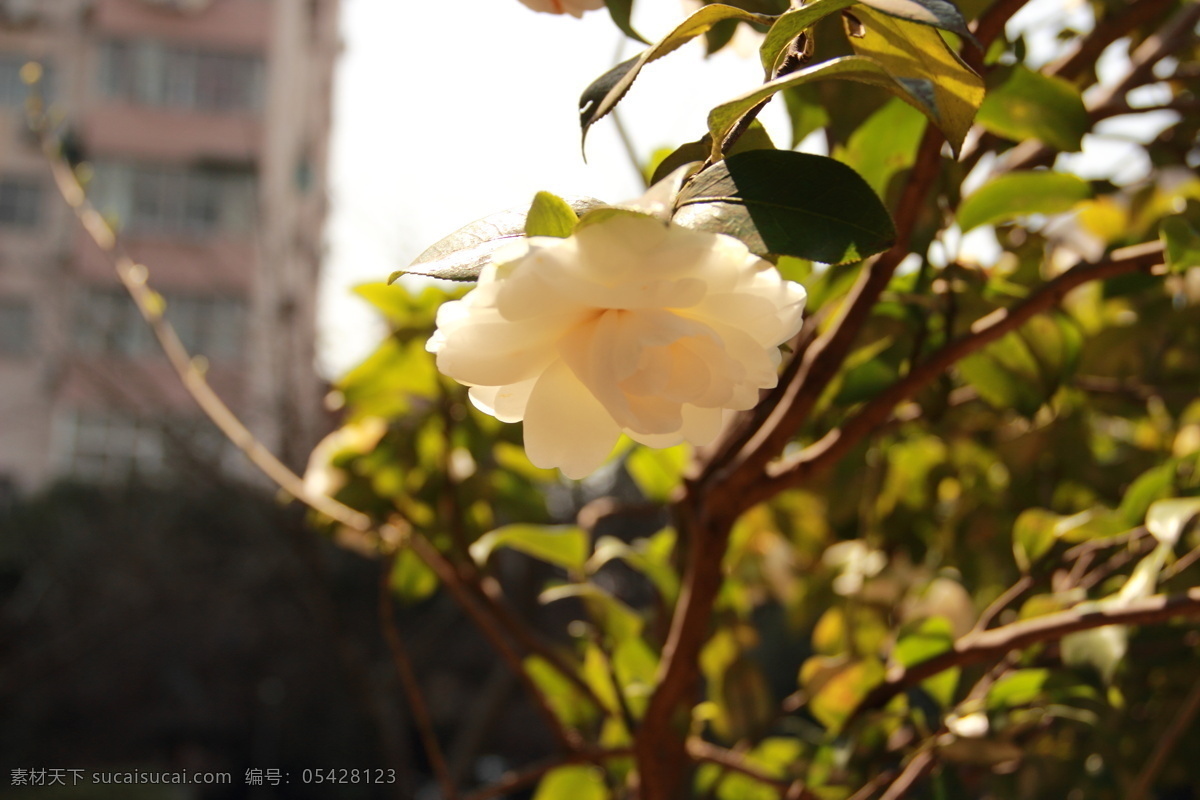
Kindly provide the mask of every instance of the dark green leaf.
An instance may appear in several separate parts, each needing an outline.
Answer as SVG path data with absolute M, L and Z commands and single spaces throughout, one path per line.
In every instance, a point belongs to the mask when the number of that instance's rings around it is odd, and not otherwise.
M 701 139 L 682 145 L 665 158 L 656 168 L 651 178 L 651 185 L 657 183 L 685 164 L 696 163 L 697 167 L 706 160 L 711 151 L 711 135 L 706 133 Z M 736 153 L 759 149 L 777 149 L 762 123 L 753 119 L 747 128 L 730 149 L 730 153 Z
M 783 58 L 793 40 L 821 19 L 854 4 L 858 0 L 815 0 L 799 7 L 790 10 L 779 17 L 768 31 L 760 49 L 760 56 L 767 78 L 775 75 L 778 62 Z
M 897 82 L 919 81 L 914 87 L 931 87 L 930 95 L 916 106 L 928 115 L 945 135 L 955 153 L 959 150 L 985 94 L 983 80 L 962 61 L 937 31 L 925 25 L 911 23 L 858 6 L 846 15 L 851 44 L 855 51 L 878 61 Z M 921 92 L 909 91 L 916 98 Z M 933 107 L 931 113 L 924 106 Z
M 605 0 L 605 4 L 614 23 L 620 30 L 628 36 L 644 44 L 649 44 L 632 26 L 631 19 L 633 0 Z
M 828 125 L 831 120 L 828 112 L 815 91 L 816 85 L 806 85 L 784 90 L 783 95 L 787 111 L 792 127 L 791 148 L 794 149 L 812 132 Z
M 782 90 L 829 78 L 842 78 L 879 86 L 892 92 L 923 112 L 936 124 L 943 125 L 936 102 L 936 88 L 929 81 L 922 79 L 898 78 L 876 60 L 862 56 L 844 56 L 792 72 L 762 85 L 712 109 L 708 117 L 709 132 L 714 144 L 712 156 L 715 161 L 723 155 L 721 146 L 742 117 L 760 103 Z
M 789 255 L 835 264 L 859 260 L 889 247 L 896 234 L 890 217 L 877 196 L 855 171 L 832 159 L 797 152 L 758 150 L 731 156 L 696 175 L 679 195 L 674 221 L 683 226 L 731 235 L 743 240 L 757 254 Z
M 1040 373 L 1037 362 L 1023 339 L 1015 333 L 1010 333 L 981 351 L 972 354 L 958 363 L 958 370 L 965 381 L 974 386 L 984 400 L 999 410 L 1011 409 L 1024 416 L 1033 417 L 1047 397 L 1040 381 Z
M 561 238 L 567 238 L 572 234 L 579 219 L 572 207 L 563 199 L 548 192 L 540 191 L 535 196 L 526 218 L 525 236 L 543 236 Z
M 973 43 L 976 47 L 981 48 L 979 43 L 967 28 L 966 22 L 958 8 L 947 0 L 860 0 L 861 3 L 894 17 L 931 26 L 952 32 Z
M 524 236 L 528 207 L 511 209 L 487 216 L 464 227 L 434 244 L 417 257 L 407 269 L 396 272 L 389 279 L 389 283 L 405 273 L 456 281 L 476 281 L 483 267 L 491 262 L 495 251 L 510 241 Z M 579 197 L 567 197 L 568 204 L 577 213 L 605 206 L 603 202 L 593 198 Z
M 1029 138 L 1035 138 L 1059 150 L 1078 153 L 1082 148 L 1082 136 L 1090 130 L 1091 124 L 1080 93 L 1072 84 L 1062 79 L 1038 73 L 1018 64 L 1004 83 L 989 92 L 978 112 L 976 121 L 986 129 L 1002 137 L 1019 142 Z
M 1160 224 L 1160 239 L 1164 246 L 1166 264 L 1172 273 L 1180 274 L 1194 267 L 1200 267 L 1200 234 L 1181 215 L 1164 218 Z
M 738 8 L 721 4 L 713 4 L 702 7 L 690 16 L 663 39 L 646 51 L 614 67 L 591 84 L 581 95 L 579 106 L 581 127 L 584 142 L 590 126 L 609 113 L 625 95 L 641 70 L 645 65 L 674 51 L 690 40 L 705 33 L 719 22 L 729 19 L 737 19 L 768 24 L 774 21 L 774 17 L 748 12 Z
M 1172 497 L 1177 469 L 1177 461 L 1171 460 L 1152 468 L 1135 479 L 1124 494 L 1118 511 L 1127 525 L 1134 526 L 1142 523 L 1150 507 L 1154 502 Z
M 958 209 L 958 223 L 964 233 L 978 226 L 1005 221 L 1031 214 L 1052 214 L 1068 211 L 1077 203 L 1091 196 L 1093 191 L 1087 182 L 1075 175 L 1048 171 L 1012 172 L 996 178 L 963 200 Z

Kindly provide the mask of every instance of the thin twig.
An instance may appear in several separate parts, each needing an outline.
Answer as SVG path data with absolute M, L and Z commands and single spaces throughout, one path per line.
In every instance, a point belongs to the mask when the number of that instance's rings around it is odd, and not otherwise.
M 792 790 L 793 782 L 773 777 L 764 773 L 747 762 L 743 755 L 720 747 L 698 738 L 692 738 L 687 741 L 687 753 L 695 761 L 716 764 L 730 771 L 739 773 L 767 786 L 777 789 L 782 794 Z M 801 800 L 817 800 L 817 796 L 805 788 L 802 794 L 795 796 Z
M 1200 617 L 1200 588 L 1193 588 L 1182 594 L 1144 598 L 1119 608 L 1108 608 L 1087 604 L 1068 610 L 1021 621 L 984 631 L 973 631 L 958 639 L 951 650 L 907 668 L 896 664 L 889 669 L 883 683 L 872 690 L 860 705 L 860 710 L 879 707 L 904 690 L 948 669 L 968 666 L 997 659 L 1014 650 L 1020 650 L 1041 642 L 1058 640 L 1069 634 L 1111 625 L 1140 625 L 1161 623 L 1172 619 Z
M 457 800 L 459 795 L 448 767 L 412 664 L 394 618 L 394 601 L 391 590 L 391 576 L 397 556 L 393 553 L 383 559 L 378 592 L 378 601 L 380 624 L 421 740 L 445 800 Z
M 999 614 L 1033 585 L 1033 577 L 1024 574 L 1020 579 L 1007 589 L 998 597 L 983 611 L 972 630 L 986 630 Z
M 974 323 L 969 333 L 945 345 L 905 376 L 868 403 L 852 418 L 794 457 L 769 468 L 768 479 L 747 487 L 743 500 L 751 504 L 761 502 L 786 488 L 797 486 L 813 474 L 835 463 L 889 417 L 896 406 L 936 380 L 956 362 L 1019 327 L 1034 316 L 1058 305 L 1069 291 L 1085 283 L 1138 271 L 1153 273 L 1161 267 L 1163 254 L 1160 242 L 1150 242 L 1114 252 L 1108 259 L 1095 263 L 1076 266 L 1038 288 L 1016 307 L 999 309 Z
M 1158 775 L 1166 763 L 1168 757 L 1200 711 L 1200 679 L 1198 679 L 1178 710 L 1170 725 L 1157 741 L 1153 752 L 1138 777 L 1129 795 L 1127 800 L 1143 800 L 1150 796 L 1151 790 Z
M 931 749 L 926 749 L 916 754 L 879 800 L 899 800 L 911 791 L 921 779 L 927 776 L 936 764 L 936 760 Z

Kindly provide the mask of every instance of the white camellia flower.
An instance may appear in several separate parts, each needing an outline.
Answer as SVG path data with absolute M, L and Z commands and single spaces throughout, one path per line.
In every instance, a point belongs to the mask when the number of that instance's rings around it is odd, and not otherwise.
M 604 7 L 604 0 L 520 0 L 523 4 L 535 11 L 558 14 L 569 14 L 577 18 L 581 17 L 583 12 L 589 10 L 595 10 Z
M 691 230 L 639 216 L 619 215 L 581 228 L 568 238 L 530 237 L 504 247 L 481 273 L 477 287 L 461 300 L 444 304 L 437 315 L 437 330 L 427 345 L 442 372 L 468 386 L 473 404 L 504 422 L 524 421 L 525 448 L 531 461 L 542 468 L 560 468 L 568 477 L 583 478 L 604 462 L 621 433 L 647 446 L 668 447 L 685 441 L 705 446 L 719 434 L 725 409 L 747 410 L 757 404 L 760 390 L 777 385 L 778 346 L 798 333 L 806 294 L 800 285 L 784 280 L 771 264 L 751 254 L 741 241 L 728 236 Z

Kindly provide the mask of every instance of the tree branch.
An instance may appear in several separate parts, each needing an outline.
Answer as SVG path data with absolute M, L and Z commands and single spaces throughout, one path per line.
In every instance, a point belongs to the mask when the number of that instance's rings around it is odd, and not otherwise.
M 910 667 L 894 666 L 889 669 L 883 683 L 869 693 L 855 713 L 884 705 L 894 696 L 923 681 L 948 669 L 968 666 L 1001 658 L 1010 651 L 1023 649 L 1038 643 L 1057 640 L 1069 634 L 1111 625 L 1142 625 L 1160 623 L 1179 618 L 1200 618 L 1200 588 L 1193 588 L 1182 594 L 1157 596 L 1134 601 L 1121 608 L 1098 608 L 1092 604 L 1082 607 L 1021 621 L 989 630 L 972 631 L 955 642 L 953 649 Z
M 796 800 L 819 800 L 818 796 L 801 786 L 798 790 L 793 782 L 769 776 L 748 763 L 744 756 L 698 738 L 692 738 L 687 741 L 687 754 L 695 761 L 716 764 L 730 771 L 744 775 L 756 781 L 779 791 L 781 795 L 788 793 L 787 796 Z M 801 792 L 798 794 L 789 794 L 797 791 Z
M 424 748 L 445 800 L 456 800 L 459 796 L 435 731 L 418 681 L 406 648 L 396 626 L 390 580 L 396 559 L 395 553 L 391 553 L 383 560 L 378 591 L 378 600 L 380 624 Z
M 853 417 L 793 458 L 768 468 L 768 479 L 747 488 L 746 502 L 759 503 L 784 489 L 797 486 L 813 474 L 830 466 L 888 419 L 896 405 L 932 383 L 955 363 L 1019 327 L 1034 316 L 1058 305 L 1068 292 L 1083 284 L 1137 271 L 1151 272 L 1162 264 L 1163 252 L 1161 244 L 1156 241 L 1115 251 L 1107 260 L 1074 267 L 1041 286 L 1024 301 L 1013 308 L 999 309 L 974 323 L 970 333 L 942 347 L 900 380 L 868 403 Z

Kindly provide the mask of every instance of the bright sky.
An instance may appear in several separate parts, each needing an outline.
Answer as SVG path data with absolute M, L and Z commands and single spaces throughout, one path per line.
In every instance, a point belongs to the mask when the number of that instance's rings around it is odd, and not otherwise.
M 589 12 L 581 19 L 532 12 L 516 0 L 457 0 L 453 3 L 398 0 L 342 0 L 344 50 L 336 81 L 331 171 L 332 201 L 320 320 L 319 357 L 324 374 L 337 376 L 368 355 L 383 333 L 382 323 L 349 291 L 353 285 L 385 279 L 441 237 L 489 213 L 527 205 L 538 189 L 617 202 L 640 195 L 642 189 L 609 118 L 599 121 L 589 134 L 587 165 L 580 156 L 577 100 L 582 90 L 609 67 L 638 51 L 638 43 L 623 40 L 604 11 Z M 728 49 L 706 63 L 697 42 L 645 68 L 619 109 L 639 155 L 698 138 L 704 132 L 707 109 L 756 85 L 762 76 L 752 49 L 743 58 Z M 1145 157 L 1129 138 L 1145 140 L 1173 121 L 1172 111 L 1160 121 L 1131 132 L 1120 118 L 1107 121 L 1085 138 L 1085 154 L 1063 156 L 1060 165 L 1090 178 L 1121 173 L 1127 181 L 1146 173 Z M 1010 32 L 1024 30 L 1034 62 L 1048 58 L 1061 25 L 1089 29 L 1092 12 L 1081 0 L 1032 0 L 1010 23 Z M 635 26 L 652 42 L 664 36 L 684 16 L 682 0 L 643 0 L 635 4 Z M 778 143 L 791 137 L 781 102 L 769 105 L 761 117 Z M 1127 59 L 1119 44 L 1106 53 L 1100 74 L 1120 74 Z M 987 251 L 989 230 L 971 233 Z
M 538 189 L 617 202 L 641 195 L 642 189 L 609 119 L 601 120 L 588 135 L 588 164 L 581 159 L 577 102 L 581 91 L 614 63 L 622 39 L 605 11 L 589 12 L 582 19 L 532 12 L 516 0 L 458 0 L 454 3 L 393 0 L 343 0 L 344 50 L 336 82 L 332 160 L 332 209 L 328 232 L 330 246 L 322 295 L 320 355 L 325 374 L 338 375 L 371 351 L 383 331 L 364 304 L 348 292 L 354 284 L 385 279 L 441 237 L 491 212 L 528 205 Z M 646 68 L 620 110 L 643 159 L 653 149 L 698 138 L 704 132 L 707 108 L 761 82 L 758 60 L 722 53 L 699 80 L 689 69 L 702 59 L 702 49 L 690 46 Z M 678 0 L 640 2 L 634 24 L 651 40 L 664 36 L 684 14 Z M 779 138 L 789 134 L 781 109 L 766 119 Z M 620 58 L 634 54 L 639 46 L 630 40 Z

